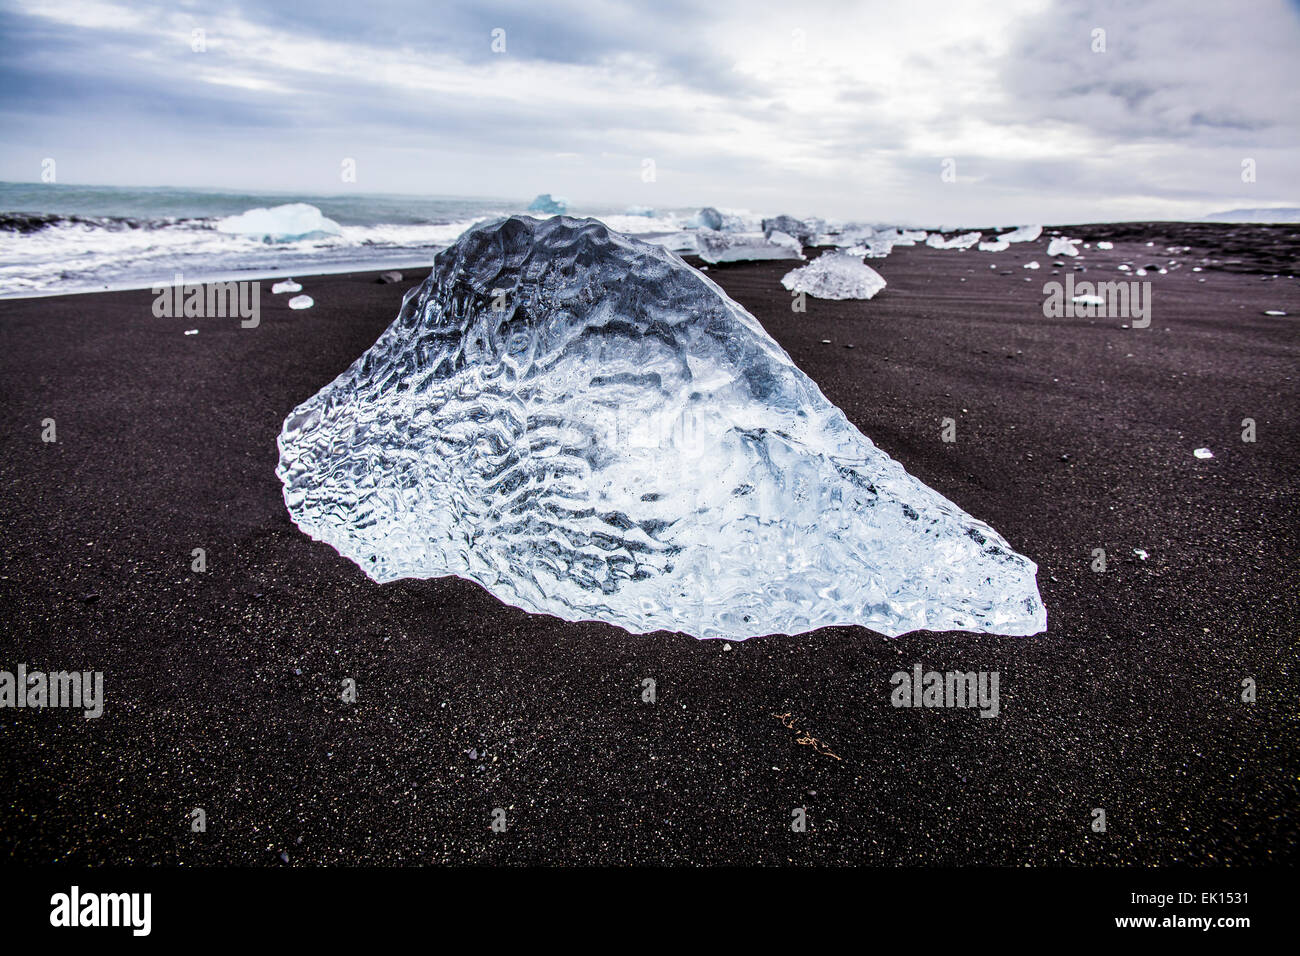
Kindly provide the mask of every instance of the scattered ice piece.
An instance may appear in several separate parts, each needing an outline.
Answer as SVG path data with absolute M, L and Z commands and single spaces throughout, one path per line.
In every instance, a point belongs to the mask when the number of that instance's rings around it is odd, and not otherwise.
M 192 329 L 190 330 L 186 330 L 183 334 L 187 336 L 199 334 L 199 329 Z
M 1192 268 L 1193 273 L 1194 272 L 1201 272 L 1203 271 L 1202 267 L 1198 266 Z
M 1114 248 L 1113 243 L 1109 241 L 1102 240 L 1096 243 L 1098 250 L 1110 250 Z
M 1265 310 L 1263 314 L 1270 316 L 1285 316 L 1288 314 L 1284 311 L 1276 310 Z
M 803 292 L 816 298 L 831 300 L 860 299 L 870 299 L 886 287 L 886 282 L 882 276 L 856 256 L 837 251 L 824 253 L 806 265 L 790 272 L 781 279 L 782 286 L 793 292 Z
M 272 284 L 271 292 L 274 294 L 288 293 L 301 291 L 302 286 L 291 278 Z
M 1124 271 L 1126 272 L 1131 271 L 1131 267 L 1127 264 L 1121 264 L 1116 267 L 1120 271 Z
M 1214 456 L 1210 449 L 1204 447 L 1195 449 L 1193 453 L 1196 458 L 1201 459 L 1212 459 Z
M 751 316 L 706 277 L 660 247 L 612 232 L 595 220 L 511 218 L 474 227 L 436 257 L 430 278 L 408 295 L 394 324 L 348 370 L 289 414 L 278 440 L 285 506 L 303 532 L 334 547 L 377 581 L 457 575 L 474 580 L 511 605 L 573 621 L 597 619 L 640 633 L 663 629 L 728 640 L 856 623 L 891 636 L 917 629 L 1036 634 L 1047 626 L 1033 562 L 1015 552 L 998 533 L 913 477 L 858 431 Z M 496 289 L 509 290 L 510 311 L 494 307 Z
M 990 252 L 999 252 L 1006 251 L 1009 247 L 1009 243 L 1004 239 L 999 238 L 991 241 L 980 241 L 977 248 L 981 251 Z
M 1101 306 L 1106 304 L 1106 300 L 1100 296 L 1094 295 L 1081 295 L 1072 297 L 1072 302 L 1089 306 Z
M 926 240 L 926 244 L 932 248 L 941 249 L 967 249 L 979 242 L 982 233 L 976 231 L 961 234 L 946 240 L 941 233 L 931 233 Z
M 869 258 L 884 258 L 889 255 L 897 241 L 889 239 L 871 239 L 860 245 L 853 246 L 846 250 L 850 255 Z
M 563 215 L 567 210 L 567 200 L 559 197 L 553 197 L 548 193 L 544 193 L 537 196 L 528 207 L 528 211 L 541 213 L 547 215 Z
M 377 281 L 382 284 L 395 284 L 403 281 L 403 275 L 400 271 L 393 270 L 379 274 Z
M 733 233 L 702 231 L 696 235 L 699 256 L 710 263 L 759 260 L 803 259 L 802 246 L 796 238 L 775 230 L 768 238 L 759 233 Z
M 1022 268 L 1026 269 L 1035 270 L 1039 269 L 1040 265 L 1038 261 L 1034 260 L 1024 264 Z
M 877 238 L 876 230 L 873 226 L 861 223 L 847 223 L 834 230 L 827 238 L 827 243 L 841 247 L 857 247 L 865 245 Z M 819 239 L 818 244 L 822 244 Z
M 761 228 L 764 236 L 770 238 L 777 233 L 795 237 L 802 245 L 811 245 L 818 234 L 817 224 L 803 221 L 787 215 L 780 215 L 775 217 L 761 220 Z
M 239 215 L 219 219 L 215 226 L 218 232 L 258 239 L 268 243 L 283 242 L 340 235 L 342 230 L 338 223 L 322 215 L 318 207 L 304 203 L 291 203 L 268 208 L 260 207 L 249 210 Z
M 1004 233 L 996 238 L 1011 243 L 1034 241 L 1041 236 L 1043 229 L 1042 225 L 1027 225 L 1016 228 L 1010 232 Z
M 309 295 L 299 295 L 290 299 L 287 304 L 290 309 L 299 310 L 310 308 L 314 305 L 314 301 Z
M 1141 549 L 1134 549 L 1133 553 L 1141 560 L 1144 561 L 1148 559 L 1149 555 L 1145 550 Z
M 1046 254 L 1049 256 L 1068 256 L 1073 257 L 1078 255 L 1078 251 L 1076 245 L 1080 240 L 1073 240 L 1063 237 L 1052 238 L 1049 244 Z
M 1135 271 L 1135 275 L 1140 276 L 1144 276 L 1148 274 L 1147 270 L 1144 268 L 1139 268 Z

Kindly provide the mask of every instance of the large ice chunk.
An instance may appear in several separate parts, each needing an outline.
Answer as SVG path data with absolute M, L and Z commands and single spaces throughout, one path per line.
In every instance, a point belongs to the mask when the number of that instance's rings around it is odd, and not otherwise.
M 436 258 L 431 276 L 408 294 L 394 323 L 348 370 L 289 414 L 279 438 L 279 474 L 289 512 L 302 531 L 333 546 L 378 582 L 453 574 L 472 579 L 508 603 L 571 620 L 597 619 L 637 632 L 672 628 L 703 638 L 740 638 L 856 623 L 892 636 L 919 628 L 1033 635 L 1046 627 L 1032 561 L 1015 553 L 996 532 L 911 476 L 858 431 L 749 314 L 704 275 L 665 250 L 610 231 L 596 220 L 511 218 L 473 227 Z
M 321 238 L 341 234 L 342 230 L 338 223 L 322 215 L 320 208 L 304 203 L 290 203 L 267 208 L 261 207 L 251 209 L 239 215 L 219 219 L 215 226 L 218 232 L 258 239 L 267 242 L 284 242 L 304 239 Z
M 733 233 L 704 230 L 695 234 L 699 257 L 711 263 L 742 261 L 782 259 L 803 259 L 802 244 L 792 236 L 776 231 L 767 236 L 757 233 Z
M 808 264 L 790 272 L 781 279 L 783 287 L 793 292 L 803 292 L 816 298 L 833 300 L 856 299 L 869 299 L 885 288 L 886 282 L 878 272 L 863 262 L 858 256 L 840 251 L 826 252 Z
M 1079 255 L 1077 245 L 1081 240 L 1074 240 L 1063 237 L 1058 237 L 1051 239 L 1049 243 L 1047 251 L 1047 256 L 1063 256 L 1074 257 Z

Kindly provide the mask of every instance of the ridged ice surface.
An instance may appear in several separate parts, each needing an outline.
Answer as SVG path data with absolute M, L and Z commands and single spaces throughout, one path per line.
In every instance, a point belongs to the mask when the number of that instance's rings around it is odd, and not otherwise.
M 613 233 L 594 220 L 515 218 L 475 227 L 436 258 L 431 278 L 408 295 L 394 324 L 347 371 L 287 416 L 279 442 L 285 501 L 298 527 L 352 559 L 378 582 L 453 574 L 475 580 L 509 604 L 571 620 L 598 619 L 638 632 L 668 628 L 711 639 L 800 632 L 825 625 L 860 624 L 891 636 L 921 627 L 1030 635 L 1046 627 L 1032 562 L 1014 552 L 997 533 L 915 479 L 856 430 L 751 317 L 708 279 L 668 251 Z

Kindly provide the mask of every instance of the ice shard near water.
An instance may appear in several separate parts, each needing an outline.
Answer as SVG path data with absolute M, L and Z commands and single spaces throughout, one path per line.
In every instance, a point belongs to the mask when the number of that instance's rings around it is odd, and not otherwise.
M 324 216 L 318 207 L 304 203 L 290 203 L 267 208 L 263 207 L 251 209 L 239 215 L 226 217 L 217 221 L 215 228 L 217 232 L 254 238 L 269 243 L 285 242 L 338 235 L 343 231 L 338 223 Z
M 377 581 L 457 575 L 479 582 L 504 602 L 571 620 L 599 619 L 634 632 L 677 630 L 702 638 L 739 638 L 856 623 L 891 636 L 920 628 L 1033 635 L 1047 624 L 1032 561 L 1014 552 L 998 533 L 910 475 L 857 430 L 750 315 L 710 280 L 666 250 L 614 233 L 595 220 L 512 218 L 474 227 L 437 256 L 431 277 L 408 294 L 394 323 L 348 370 L 289 414 L 279 438 L 279 473 L 289 514 L 304 532 L 333 546 Z

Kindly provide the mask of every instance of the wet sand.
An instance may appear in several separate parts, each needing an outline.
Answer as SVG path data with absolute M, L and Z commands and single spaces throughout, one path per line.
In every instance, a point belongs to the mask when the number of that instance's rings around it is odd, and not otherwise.
M 905 248 L 874 264 L 890 285 L 871 302 L 809 302 L 799 315 L 779 282 L 791 263 L 715 265 L 707 273 L 754 315 L 861 430 L 912 473 L 997 530 L 1037 564 L 1050 628 L 1033 639 L 922 631 L 891 640 L 856 627 L 728 644 L 527 615 L 458 578 L 379 584 L 289 522 L 274 471 L 282 418 L 363 352 L 395 316 L 407 282 L 383 286 L 370 273 L 299 279 L 317 306 L 294 313 L 265 284 L 258 329 L 231 319 L 155 319 L 150 291 L 0 301 L 0 376 L 4 421 L 0 668 L 103 670 L 107 701 L 97 721 L 66 711 L 0 710 L 0 851 L 13 862 L 212 864 L 633 863 L 1241 864 L 1293 861 L 1297 829 L 1296 719 L 1297 527 L 1300 290 L 1295 240 L 1269 235 L 1267 256 L 1252 260 L 1242 235 L 1200 226 L 1192 252 L 1170 254 L 1144 243 L 1193 244 L 1169 224 L 1147 224 L 1076 260 L 1048 259 L 1044 240 L 997 254 Z M 1125 279 L 1114 266 L 1171 260 L 1181 268 L 1154 276 L 1151 328 L 1122 328 L 1127 319 L 1044 318 L 1042 283 L 1085 265 L 1075 279 Z M 998 671 L 1001 713 L 891 707 L 892 673 L 923 668 Z M 791 832 L 794 807 L 807 808 L 808 832 Z M 957 420 L 957 442 L 940 441 L 942 418 Z M 192 549 L 205 548 L 209 570 L 191 573 Z M 1258 683 L 1256 703 L 1240 701 L 1242 679 Z M 346 678 L 358 682 L 357 704 L 339 699 Z M 207 833 L 191 832 L 192 809 L 206 811 Z M 41 442 L 45 418 L 55 418 L 58 443 Z M 1092 832 L 1093 809 L 1106 810 L 1107 833 Z M 1245 417 L 1256 419 L 1257 442 L 1241 441 Z M 490 831 L 496 807 L 506 810 L 507 832 Z M 656 681 L 657 702 L 641 701 L 644 679 Z M 1108 555 L 1104 574 L 1091 569 L 1097 547 Z

